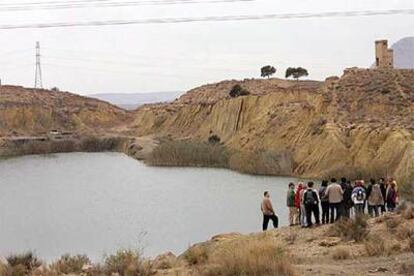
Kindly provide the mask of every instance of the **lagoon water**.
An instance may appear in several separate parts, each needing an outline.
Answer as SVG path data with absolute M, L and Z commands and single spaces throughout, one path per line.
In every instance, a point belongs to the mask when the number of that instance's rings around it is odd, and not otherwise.
M 223 169 L 191 168 L 169 168 L 149 167 L 125 155 L 116 153 L 71 153 L 63 154 L 28 156 L 0 161 L 0 256 L 30 250 L 34 250 L 39 257 L 49 261 L 57 258 L 64 253 L 86 254 L 94 260 L 100 260 L 106 254 L 112 253 L 121 248 L 132 248 L 143 249 L 145 255 L 152 256 L 168 251 L 180 254 L 191 244 L 206 240 L 219 233 L 234 232 L 247 233 L 261 231 L 261 219 L 260 204 L 264 190 L 269 190 L 281 225 L 287 225 L 286 188 L 288 183 L 297 179 L 291 178 L 250 176 Z

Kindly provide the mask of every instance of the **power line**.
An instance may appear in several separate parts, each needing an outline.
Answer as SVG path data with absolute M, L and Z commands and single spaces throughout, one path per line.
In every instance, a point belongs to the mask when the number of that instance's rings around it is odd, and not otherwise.
M 257 0 L 208 0 L 204 1 L 200 0 L 189 0 L 185 1 L 179 0 L 167 0 L 161 1 L 148 0 L 144 1 L 138 1 L 104 2 L 94 2 L 94 1 L 70 3 L 46 4 L 35 4 L 12 6 L 0 6 L 0 12 L 15 11 L 45 10 L 65 9 L 88 8 L 98 8 L 119 7 L 142 6 L 156 6 L 169 5 L 192 4 L 208 4 L 225 3 L 248 2 L 252 2 Z
M 277 19 L 281 20 L 290 19 L 301 19 L 324 18 L 351 17 L 371 16 L 390 15 L 410 15 L 414 14 L 414 9 L 404 9 L 402 10 L 378 10 L 335 12 L 313 13 L 300 13 L 278 14 L 250 15 L 211 16 L 203 17 L 192 17 L 170 18 L 152 18 L 148 19 L 116 20 L 95 21 L 81 22 L 66 22 L 44 23 L 39 23 L 15 25 L 0 25 L 0 29 L 4 30 L 17 29 L 32 29 L 55 28 L 98 26 L 134 25 L 147 24 L 171 24 L 197 22 L 215 22 L 238 21 L 265 20 Z

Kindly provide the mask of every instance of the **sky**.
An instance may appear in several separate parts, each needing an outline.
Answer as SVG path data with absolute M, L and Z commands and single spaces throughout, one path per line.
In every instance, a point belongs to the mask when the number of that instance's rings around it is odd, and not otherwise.
M 200 85 L 230 79 L 259 78 L 261 66 L 272 65 L 277 69 L 276 77 L 283 77 L 287 67 L 300 66 L 309 69 L 309 79 L 322 80 L 329 76 L 342 74 L 344 67 L 368 67 L 374 62 L 374 40 L 387 38 L 391 44 L 404 37 L 414 36 L 414 15 L 399 15 L 350 17 L 274 19 L 240 21 L 151 24 L 35 29 L 0 29 L 0 76 L 2 83 L 34 87 L 35 63 L 35 42 L 40 41 L 43 84 L 45 88 L 57 87 L 61 90 L 83 94 L 106 93 L 127 93 L 173 91 L 185 91 Z M 270 14 L 402 9 L 414 9 L 414 0 L 344 0 L 340 1 L 324 0 L 259 0 L 211 3 L 211 0 L 198 0 L 194 3 L 167 5 L 142 5 L 123 7 L 90 7 L 74 9 L 12 11 L 1 8 L 31 2 L 69 2 L 61 0 L 0 0 L 0 26 L 42 23 L 167 18 Z M 140 2 L 169 1 L 184 2 L 189 0 L 102 0 L 108 2 Z

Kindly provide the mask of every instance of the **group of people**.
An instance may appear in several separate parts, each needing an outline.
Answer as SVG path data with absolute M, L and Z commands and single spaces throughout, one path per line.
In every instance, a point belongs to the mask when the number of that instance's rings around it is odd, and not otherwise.
M 370 216 L 378 216 L 388 211 L 393 213 L 399 201 L 397 182 L 391 178 L 386 180 L 383 177 L 378 180 L 371 179 L 367 186 L 364 180 L 357 180 L 352 183 L 345 178 L 341 178 L 340 183 L 333 177 L 330 182 L 323 180 L 321 185 L 317 190 L 314 186 L 314 182 L 309 181 L 306 185 L 300 181 L 297 185 L 289 182 L 287 194 L 287 206 L 289 209 L 289 226 L 299 225 L 303 227 L 311 227 L 314 225 L 333 223 L 343 217 L 349 218 L 363 214 L 367 211 Z M 263 231 L 267 229 L 270 219 L 273 223 L 273 226 L 277 229 L 279 220 L 273 208 L 270 198 L 270 193 L 266 191 L 262 202 L 261 209 L 263 213 Z

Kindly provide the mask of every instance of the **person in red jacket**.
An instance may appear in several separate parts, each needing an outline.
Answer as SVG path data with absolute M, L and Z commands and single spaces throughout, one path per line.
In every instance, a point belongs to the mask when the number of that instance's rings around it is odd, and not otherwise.
M 303 184 L 304 183 L 298 183 L 297 189 L 295 195 L 295 206 L 298 210 L 299 216 L 297 216 L 297 220 L 299 220 L 295 223 L 298 224 L 300 223 L 303 227 L 303 219 L 302 219 L 305 215 L 305 214 L 301 212 L 301 191 L 304 189 Z

